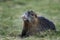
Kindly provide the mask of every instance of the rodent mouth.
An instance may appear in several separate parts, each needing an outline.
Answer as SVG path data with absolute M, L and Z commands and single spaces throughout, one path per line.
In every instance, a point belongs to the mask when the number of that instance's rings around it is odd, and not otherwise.
M 22 16 L 22 18 L 24 21 L 28 19 L 24 16 Z
M 28 20 L 25 18 L 23 18 L 23 20 Z
M 23 21 L 27 21 L 30 22 L 32 21 L 28 19 L 24 17 L 23 19 L 22 17 Z
M 23 18 L 23 21 L 25 21 L 29 22 L 29 20 L 25 18 Z

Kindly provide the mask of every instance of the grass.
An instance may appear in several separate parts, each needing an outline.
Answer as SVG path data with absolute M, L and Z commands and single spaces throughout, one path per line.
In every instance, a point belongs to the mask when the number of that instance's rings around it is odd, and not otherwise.
M 22 29 L 23 25 L 23 20 L 22 22 L 21 16 L 25 11 L 29 10 L 33 10 L 39 15 L 43 16 L 52 21 L 53 21 L 56 26 L 56 29 L 59 31 L 60 31 L 60 17 L 59 19 L 60 15 L 60 0 L 13 0 L 9 1 L 1 1 L 0 4 L 0 40 L 60 40 L 60 32 L 55 33 L 57 34 L 55 35 L 51 35 L 53 36 L 48 35 L 48 36 L 41 38 L 43 37 L 38 37 L 34 36 L 22 39 L 16 36 L 19 34 L 21 34 Z M 10 36 L 9 37 L 9 35 L 10 35 Z

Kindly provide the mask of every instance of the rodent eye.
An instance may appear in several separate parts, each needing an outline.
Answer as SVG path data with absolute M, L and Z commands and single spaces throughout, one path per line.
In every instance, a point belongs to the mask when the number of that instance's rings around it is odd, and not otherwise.
M 32 14 L 31 14 L 32 16 L 34 15 Z

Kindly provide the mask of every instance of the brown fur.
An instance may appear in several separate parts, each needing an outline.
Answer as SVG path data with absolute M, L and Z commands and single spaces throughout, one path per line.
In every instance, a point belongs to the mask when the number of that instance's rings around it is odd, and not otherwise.
M 28 18 L 25 17 L 25 15 L 23 16 L 24 17 L 23 19 L 26 18 L 26 20 L 23 20 L 24 21 L 24 27 L 23 27 L 22 34 L 21 34 L 21 37 L 26 37 L 26 36 L 34 35 L 41 32 L 41 31 L 52 30 L 56 31 L 55 26 L 52 22 L 45 18 L 44 17 L 38 17 L 37 14 L 34 13 L 33 11 L 29 11 L 29 12 L 28 11 L 26 15 L 29 14 L 29 16 L 27 16 Z M 29 18 L 32 19 L 29 21 Z M 32 20 L 32 21 L 31 21 Z

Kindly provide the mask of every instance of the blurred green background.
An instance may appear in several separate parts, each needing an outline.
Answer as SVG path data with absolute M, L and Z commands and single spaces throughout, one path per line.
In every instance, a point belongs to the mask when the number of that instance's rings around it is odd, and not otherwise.
M 0 0 L 0 40 L 23 40 L 17 37 L 16 37 L 19 33 L 20 35 L 22 30 L 23 24 L 23 20 L 22 22 L 21 16 L 25 11 L 30 10 L 34 10 L 37 14 L 38 15 L 43 16 L 52 21 L 53 21 L 56 26 L 56 28 L 59 32 L 60 30 L 60 0 Z M 49 37 L 40 38 L 36 37 L 31 37 L 23 39 L 24 40 L 60 40 L 60 32 L 58 33 L 56 34 L 58 35 L 51 37 L 47 36 Z M 11 36 L 8 36 L 9 35 Z M 14 37 L 11 37 L 12 36 Z

